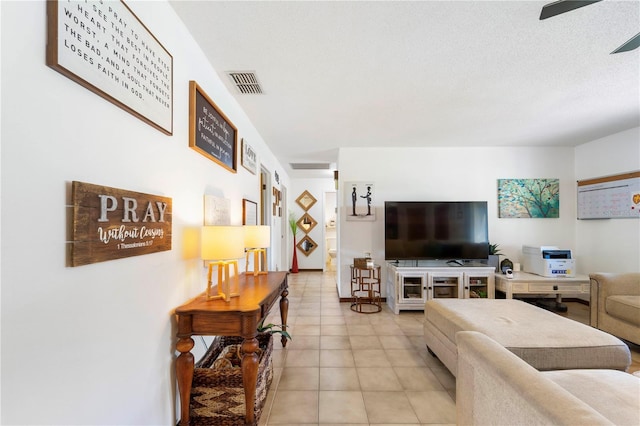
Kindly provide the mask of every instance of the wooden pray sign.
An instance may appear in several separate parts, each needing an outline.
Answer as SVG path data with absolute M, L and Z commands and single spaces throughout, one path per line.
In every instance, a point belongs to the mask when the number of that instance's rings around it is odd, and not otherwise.
M 122 258 L 171 250 L 172 207 L 170 198 L 73 181 L 72 188 L 73 219 L 70 263 L 73 267 Z

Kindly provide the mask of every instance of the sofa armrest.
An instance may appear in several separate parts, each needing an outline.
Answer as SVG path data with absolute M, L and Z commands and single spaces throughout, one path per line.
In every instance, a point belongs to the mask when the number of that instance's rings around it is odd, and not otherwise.
M 590 325 L 597 328 L 599 324 L 598 320 L 600 315 L 606 315 L 605 306 L 606 298 L 613 295 L 640 295 L 640 273 L 593 273 L 589 274 L 590 280 Z
M 593 289 L 594 284 L 598 289 L 599 297 L 603 300 L 612 295 L 640 295 L 640 273 L 593 273 L 589 275 Z
M 490 338 L 480 332 L 464 331 L 456 333 L 458 353 L 458 372 L 456 386 L 457 425 L 486 424 L 551 424 L 558 425 L 581 424 L 600 425 L 612 423 L 596 411 Z

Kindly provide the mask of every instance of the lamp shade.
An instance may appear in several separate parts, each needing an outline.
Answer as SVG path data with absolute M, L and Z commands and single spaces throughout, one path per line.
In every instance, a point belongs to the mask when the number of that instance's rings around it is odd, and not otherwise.
M 203 226 L 201 233 L 201 258 L 205 260 L 223 260 L 238 259 L 244 257 L 244 230 L 242 226 Z
M 245 234 L 244 247 L 249 249 L 252 248 L 266 248 L 270 247 L 270 226 L 262 225 L 248 225 L 244 226 L 245 230 Z

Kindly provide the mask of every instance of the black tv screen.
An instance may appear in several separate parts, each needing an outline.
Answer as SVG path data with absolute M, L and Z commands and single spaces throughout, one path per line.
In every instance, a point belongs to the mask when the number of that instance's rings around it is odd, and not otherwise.
M 487 201 L 456 202 L 417 202 L 399 201 L 397 202 L 385 202 L 385 260 L 470 260 L 487 259 L 489 254 Z

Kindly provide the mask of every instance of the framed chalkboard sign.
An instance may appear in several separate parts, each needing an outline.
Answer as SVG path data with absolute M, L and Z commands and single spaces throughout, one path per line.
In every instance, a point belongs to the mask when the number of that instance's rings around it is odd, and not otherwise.
M 189 146 L 200 153 L 234 173 L 237 173 L 237 129 L 195 81 L 190 81 L 189 121 Z

